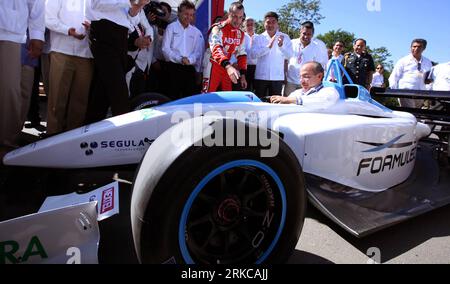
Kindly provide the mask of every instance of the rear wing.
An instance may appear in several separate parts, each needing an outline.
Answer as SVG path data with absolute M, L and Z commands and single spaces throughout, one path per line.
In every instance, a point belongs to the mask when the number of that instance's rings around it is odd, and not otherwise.
M 433 143 L 440 145 L 439 150 L 446 151 L 450 160 L 450 91 L 439 91 L 417 90 L 390 89 L 378 88 L 372 88 L 370 92 L 372 97 L 377 98 L 406 98 L 418 100 L 427 100 L 431 102 L 429 107 L 425 108 L 413 108 L 394 106 L 389 107 L 394 110 L 410 112 L 416 116 L 418 120 L 430 126 L 433 135 L 429 138 L 423 140 L 428 140 Z
M 426 119 L 437 120 L 450 123 L 450 91 L 438 91 L 416 90 L 391 89 L 379 88 L 372 88 L 370 92 L 372 97 L 377 98 L 393 98 L 406 98 L 418 100 L 429 100 L 435 103 L 434 106 L 427 108 L 413 108 L 394 106 L 389 108 L 395 110 L 404 111 L 409 112 L 413 114 L 417 117 L 422 119 Z

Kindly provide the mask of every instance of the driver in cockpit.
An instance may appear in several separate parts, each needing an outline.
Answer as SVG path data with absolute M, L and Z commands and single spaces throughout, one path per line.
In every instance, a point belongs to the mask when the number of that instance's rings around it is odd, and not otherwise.
M 335 104 L 339 99 L 339 93 L 334 87 L 324 87 L 322 83 L 324 76 L 324 70 L 321 64 L 317 62 L 308 62 L 303 65 L 300 71 L 300 79 L 302 88 L 291 93 L 288 97 L 278 96 L 270 96 L 270 103 L 283 104 L 294 104 L 308 106 L 317 106 L 326 107 Z

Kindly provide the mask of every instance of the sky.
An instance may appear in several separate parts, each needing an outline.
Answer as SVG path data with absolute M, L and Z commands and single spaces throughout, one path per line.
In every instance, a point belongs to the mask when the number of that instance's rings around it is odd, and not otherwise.
M 423 55 L 433 61 L 441 63 L 450 61 L 450 1 L 446 0 L 321 0 L 320 14 L 325 17 L 316 28 L 316 35 L 325 33 L 331 30 L 341 29 L 355 34 L 355 36 L 365 38 L 371 48 L 385 46 L 392 55 L 390 59 L 395 63 L 401 58 L 409 54 L 411 41 L 415 38 L 425 38 L 428 42 L 428 46 Z M 276 11 L 292 0 L 243 0 L 247 16 L 261 20 L 267 11 Z M 225 11 L 229 6 L 234 0 L 225 0 Z M 368 1 L 375 4 L 368 10 Z

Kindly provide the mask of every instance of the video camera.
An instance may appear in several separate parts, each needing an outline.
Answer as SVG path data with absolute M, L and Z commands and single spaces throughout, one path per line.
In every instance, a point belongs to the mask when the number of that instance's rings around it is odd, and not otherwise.
M 144 11 L 147 16 L 148 13 L 152 13 L 154 14 L 158 17 L 165 17 L 166 15 L 165 11 L 162 9 L 162 5 L 158 2 L 152 1 L 150 3 L 145 6 L 144 7 Z
M 167 16 L 165 11 L 160 3 L 155 1 L 151 1 L 150 3 L 145 6 L 143 8 L 146 15 L 150 13 L 156 16 L 156 19 L 150 20 L 152 19 L 148 18 L 150 24 L 156 26 L 161 29 L 164 30 L 167 28 L 168 22 L 166 22 L 163 18 Z

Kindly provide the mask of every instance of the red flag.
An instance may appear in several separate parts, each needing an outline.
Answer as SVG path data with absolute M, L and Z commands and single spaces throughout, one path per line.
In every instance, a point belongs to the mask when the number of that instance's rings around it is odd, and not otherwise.
M 224 12 L 224 0 L 211 0 L 211 23 L 213 23 L 214 19 L 218 16 L 223 16 Z

